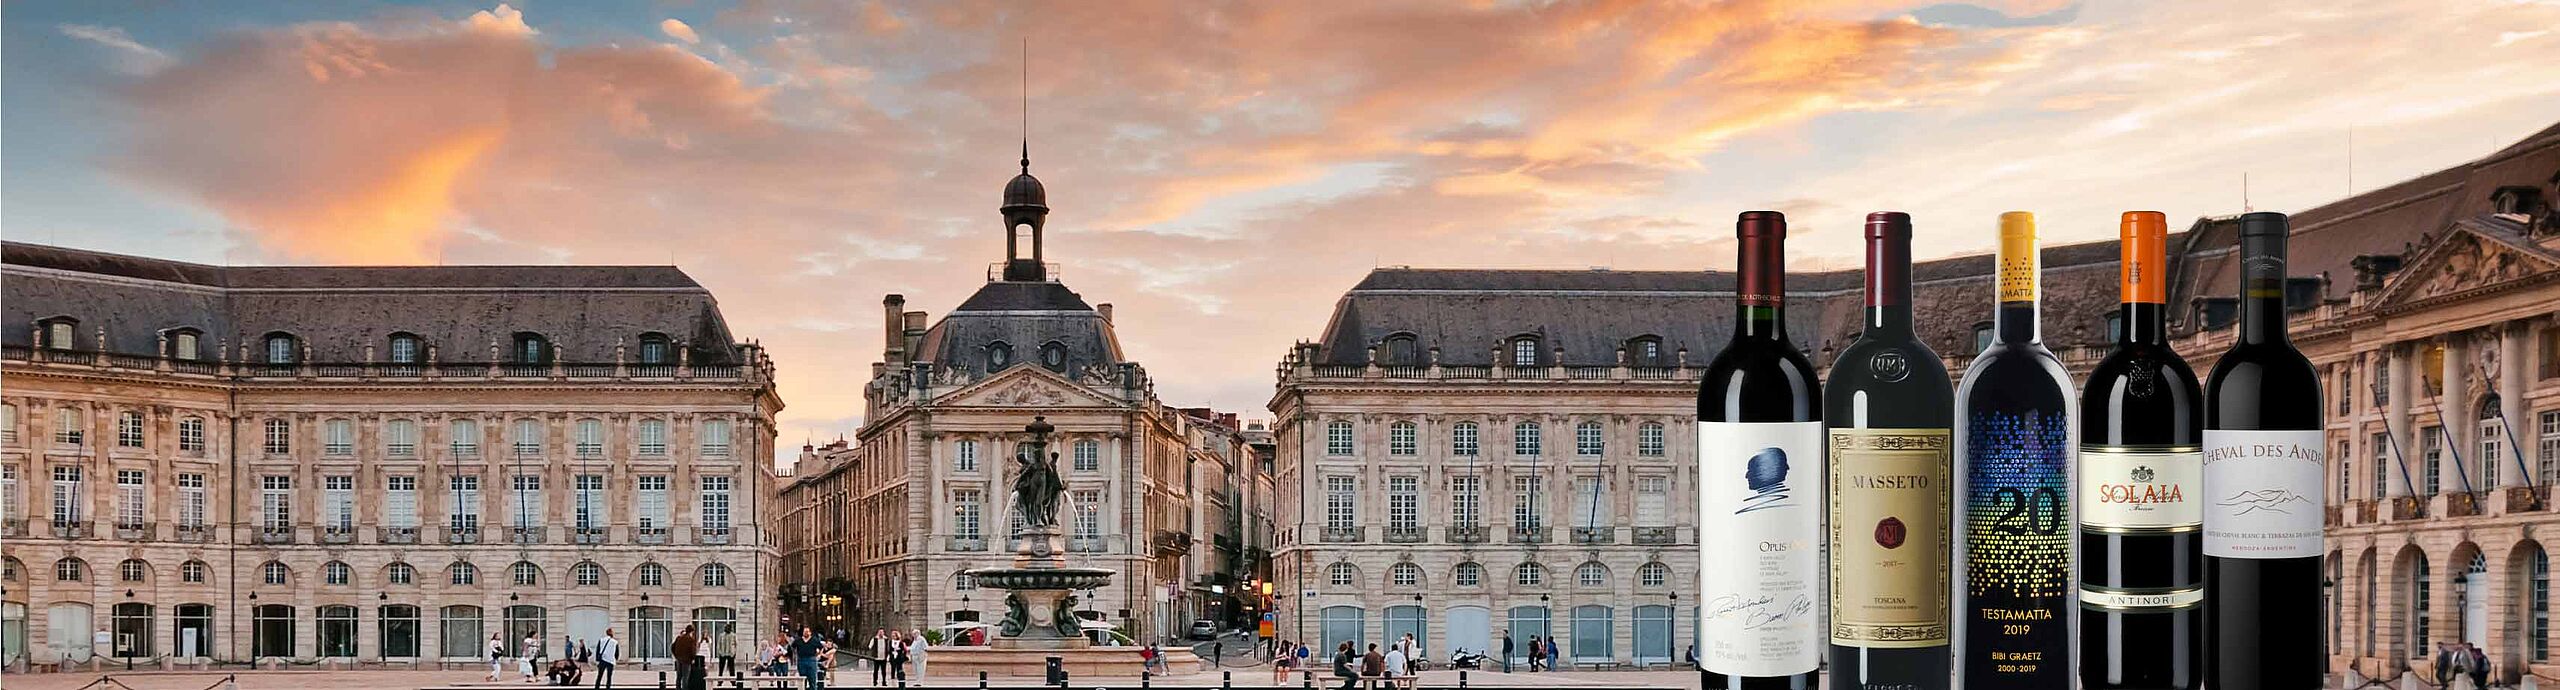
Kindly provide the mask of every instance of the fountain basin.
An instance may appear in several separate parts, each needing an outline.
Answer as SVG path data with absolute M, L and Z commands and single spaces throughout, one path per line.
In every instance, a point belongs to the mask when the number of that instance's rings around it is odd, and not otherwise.
M 998 567 L 972 569 L 968 571 L 978 587 L 1008 590 L 1083 590 L 1096 589 L 1108 583 L 1116 571 L 1099 568 L 1065 567 L 1043 568 Z

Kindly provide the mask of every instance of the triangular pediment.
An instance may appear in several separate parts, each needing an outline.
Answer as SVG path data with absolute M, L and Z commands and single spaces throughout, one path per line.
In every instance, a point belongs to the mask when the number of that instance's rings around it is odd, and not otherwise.
M 1119 400 L 1036 365 L 1019 364 L 946 394 L 934 404 L 948 406 L 1035 408 L 1061 407 L 1114 407 L 1122 405 Z
M 2502 229 L 2467 220 L 2455 224 L 2442 239 L 2419 251 L 2386 285 L 2374 303 L 2384 308 L 2422 303 L 2432 299 L 2534 278 L 2560 270 L 2560 261 L 2527 242 L 2521 244 Z

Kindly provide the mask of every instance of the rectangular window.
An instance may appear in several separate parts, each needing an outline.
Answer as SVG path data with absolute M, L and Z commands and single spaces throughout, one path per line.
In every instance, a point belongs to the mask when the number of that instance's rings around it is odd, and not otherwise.
M 1078 539 L 1085 540 L 1097 539 L 1101 536 L 1099 516 L 1103 501 L 1102 492 L 1098 490 L 1087 489 L 1073 491 L 1074 511 L 1073 536 Z
M 481 523 L 482 507 L 479 476 L 473 475 L 456 475 L 449 478 L 450 510 L 448 526 L 457 530 L 476 530 Z
M 727 529 L 731 526 L 730 515 L 732 478 L 728 476 L 703 476 L 698 478 L 699 521 L 702 527 L 713 529 Z
M 205 527 L 209 510 L 205 482 L 205 475 L 198 473 L 182 473 L 177 475 L 178 523 L 184 527 Z
M 1483 487 L 1482 476 L 1469 476 L 1451 477 L 1451 523 L 1453 527 L 1475 527 L 1481 525 L 1481 495 Z
M 642 528 L 664 528 L 669 526 L 668 479 L 665 475 L 643 475 L 636 478 L 635 509 L 638 526 Z
M 1603 425 L 1595 422 L 1586 422 L 1576 426 L 1576 447 L 1577 455 L 1588 457 L 1594 457 L 1602 455 L 1604 450 Z
M 2387 363 L 2373 368 L 2374 381 L 2372 389 L 2372 406 L 2379 408 L 2389 403 L 2390 375 L 2391 367 Z
M 2546 411 L 2539 414 L 2538 485 L 2549 486 L 2560 479 L 2560 411 Z
M 1573 497 L 1574 511 L 1570 518 L 1571 522 L 1587 527 L 1596 527 L 1614 522 L 1607 513 L 1606 485 L 1599 476 L 1578 476 L 1573 478 Z
M 51 469 L 52 485 L 52 521 L 57 524 L 72 524 L 82 522 L 84 513 L 83 504 L 85 500 L 82 488 L 82 476 L 81 467 L 57 466 Z
M 329 419 L 324 424 L 324 453 L 333 456 L 352 455 L 355 435 L 351 419 Z
M 975 539 L 981 537 L 982 502 L 981 491 L 974 489 L 958 489 L 953 491 L 953 535 L 965 539 Z
M 453 457 L 470 458 L 479 456 L 480 441 L 479 428 L 476 420 L 455 420 L 450 423 L 451 437 L 450 446 Z
M 385 423 L 383 432 L 386 454 L 393 457 L 407 458 L 416 456 L 418 441 L 418 432 L 415 422 L 405 419 L 394 419 Z
M 1636 479 L 1636 526 L 1664 527 L 1671 526 L 1668 494 L 1669 482 L 1668 477 L 1654 476 L 1644 476 Z
M 2352 413 L 2352 388 L 2353 372 L 2343 365 L 2338 368 L 2335 385 L 2331 392 L 2335 399 L 2336 414 L 2343 416 Z
M 539 525 L 544 523 L 544 495 L 540 475 L 513 475 L 511 479 L 511 490 L 513 498 L 513 526 L 524 527 Z
M 2501 485 L 2499 469 L 2505 458 L 2503 425 L 2497 420 L 2482 420 L 2477 427 L 2478 452 L 2476 461 L 2480 469 L 2474 480 L 2481 489 L 2493 491 Z
M 72 408 L 58 408 L 53 436 L 55 445 L 62 446 L 77 447 L 83 445 L 84 437 L 84 423 L 80 412 Z
M 960 440 L 955 443 L 954 466 L 955 471 L 966 473 L 978 471 L 978 443 L 973 440 Z
M 190 453 L 203 453 L 206 449 L 206 427 L 202 417 L 189 416 L 181 419 L 178 426 L 180 451 Z
M 19 484 L 19 476 L 18 467 L 13 464 L 0 464 L 0 518 L 15 519 L 21 517 L 22 505 L 18 492 Z
M 603 475 L 578 475 L 575 479 L 575 526 L 580 529 L 596 529 L 604 522 L 602 513 L 604 480 Z
M 1356 478 L 1347 476 L 1329 476 L 1325 478 L 1327 490 L 1327 516 L 1326 527 L 1333 529 L 1348 529 L 1356 526 L 1357 516 Z
M 731 443 L 731 422 L 727 420 L 710 420 L 702 426 L 701 454 L 708 457 L 725 457 L 729 455 Z
M 2542 328 L 2539 335 L 2539 378 L 2560 378 L 2560 326 Z
M 291 424 L 288 420 L 271 418 L 263 421 L 263 441 L 262 448 L 265 454 L 272 456 L 289 454 L 291 449 Z
M 599 457 L 603 454 L 604 436 L 602 420 L 589 418 L 578 420 L 575 427 L 575 437 L 574 442 L 576 454 L 581 457 Z
M 2371 497 L 2377 501 L 2389 498 L 2389 481 L 2392 470 L 2390 451 L 2390 438 L 2387 433 L 2377 433 L 2372 435 L 2367 455 L 2373 474 L 2371 484 Z
M 138 470 L 117 470 L 115 475 L 118 490 L 117 525 L 124 527 L 138 527 L 143 523 L 146 510 L 145 502 L 147 494 L 145 472 Z
M 2423 496 L 2433 496 L 2440 492 L 2439 472 L 2439 463 L 2445 446 L 2443 428 L 2431 426 L 2421 429 L 2422 446 L 2423 478 L 2422 490 L 2417 494 Z
M 1080 472 L 1091 472 L 1099 470 L 1099 443 L 1091 440 L 1077 440 L 1073 446 L 1073 470 Z
M 271 530 L 289 529 L 291 525 L 292 476 L 282 475 L 267 475 L 261 477 L 261 526 Z
M 1542 455 L 1542 427 L 1536 422 L 1520 422 L 1514 426 L 1514 454 L 1518 456 L 1533 457 Z
M 1389 528 L 1402 530 L 1419 529 L 1419 513 L 1418 478 L 1410 476 L 1397 476 L 1388 478 Z
M 17 405 L 0 405 L 0 443 L 14 444 L 18 442 L 18 430 Z
M 1660 457 L 1664 455 L 1666 446 L 1664 425 L 1655 423 L 1648 423 L 1638 426 L 1638 447 L 1639 455 L 1645 457 Z
M 1464 457 L 1478 456 L 1480 451 L 1479 434 L 1479 427 L 1473 423 L 1461 423 L 1453 426 L 1451 433 L 1451 450 L 1453 455 Z
M 385 526 L 397 528 L 413 528 L 418 527 L 417 476 L 389 476 L 385 478 L 385 493 L 382 519 Z
M 145 430 L 143 414 L 137 411 L 125 411 L 118 414 L 117 443 L 119 447 L 137 449 L 145 447 Z
M 352 530 L 355 518 L 355 499 L 353 493 L 354 477 L 349 475 L 323 476 L 324 501 L 322 518 L 327 526 L 343 530 Z
M 2342 440 L 2338 444 L 2337 450 L 2334 456 L 2338 460 L 2337 483 L 2335 500 L 2340 505 L 2352 500 L 2352 450 L 2350 442 Z
M 1546 498 L 1542 493 L 1542 477 L 1532 476 L 1514 476 L 1513 481 L 1513 523 L 1515 527 L 1535 529 L 1544 525 L 1541 502 Z
M 1418 453 L 1418 428 L 1415 424 L 1408 422 L 1400 422 L 1390 426 L 1389 447 L 1391 455 L 1402 456 L 1412 456 Z
M 1331 456 L 1346 456 L 1353 455 L 1355 451 L 1353 423 L 1346 421 L 1334 421 L 1328 423 L 1326 432 L 1327 454 Z
M 639 422 L 637 428 L 637 452 L 642 455 L 659 456 L 666 454 L 666 421 L 655 419 L 644 419 Z
M 523 456 L 539 455 L 543 448 L 543 429 L 538 419 L 521 419 L 514 421 L 511 436 L 512 453 Z

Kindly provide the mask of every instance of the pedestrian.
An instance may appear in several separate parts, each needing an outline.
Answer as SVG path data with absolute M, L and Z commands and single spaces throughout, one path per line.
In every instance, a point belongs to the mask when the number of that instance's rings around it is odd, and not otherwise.
M 809 626 L 803 626 L 800 637 L 792 643 L 791 654 L 800 674 L 804 677 L 806 690 L 819 690 L 821 686 L 818 673 L 818 654 L 825 644 Z
M 1404 646 L 1400 643 L 1392 648 L 1384 655 L 1383 664 L 1388 678 L 1392 678 L 1410 675 L 1409 658 L 1404 650 Z
M 688 623 L 680 632 L 671 644 L 671 650 L 674 661 L 678 690 L 695 690 L 694 679 L 701 662 L 700 647 L 700 639 L 694 627 Z
M 1361 674 L 1366 677 L 1376 678 L 1385 676 L 1388 668 L 1385 657 L 1376 643 L 1368 643 L 1361 659 Z
M 2487 681 L 2491 671 L 2489 657 L 2475 644 L 2465 643 L 2468 649 L 2469 661 L 2469 673 L 2475 689 L 2486 690 L 2489 686 Z
M 901 632 L 890 633 L 891 665 L 891 672 L 894 680 L 902 684 L 908 679 L 907 672 L 907 665 L 911 658 L 909 652 L 910 645 L 905 633 Z
M 886 685 L 889 675 L 888 665 L 891 657 L 891 645 L 885 629 L 876 629 L 868 650 L 872 668 L 872 684 L 876 687 Z
M 537 667 L 537 658 L 542 655 L 542 648 L 540 638 L 529 631 L 522 641 L 521 655 L 518 664 L 525 683 L 532 683 L 536 681 Z
M 1546 667 L 1549 672 L 1555 671 L 1557 665 L 1562 659 L 1555 639 L 1551 634 L 1547 639 L 1543 655 Z
M 1352 667 L 1356 657 L 1352 642 L 1346 640 L 1339 643 L 1332 663 L 1334 676 L 1344 679 L 1338 690 L 1355 690 L 1360 679 Z
M 718 636 L 715 648 L 720 666 L 720 675 L 729 676 L 736 676 L 735 660 L 737 656 L 737 645 L 738 639 L 733 625 L 721 631 Z
M 927 667 L 930 644 L 921 630 L 914 631 L 910 652 L 910 656 L 914 664 L 913 674 L 918 684 L 922 684 L 927 676 Z
M 503 672 L 506 644 L 503 639 L 502 633 L 492 633 L 487 642 L 487 652 L 490 662 L 490 670 L 485 680 L 489 682 L 495 682 Z
M 595 688 L 607 688 L 612 685 L 614 672 L 619 660 L 620 647 L 612 629 L 608 628 L 596 645 L 594 651 L 597 668 Z
M 1510 674 L 1513 670 L 1513 659 L 1515 651 L 1515 643 L 1510 631 L 1506 630 L 1502 633 L 1501 656 L 1502 671 Z
M 2449 687 L 2456 672 L 2456 663 L 2451 644 L 2439 642 L 2433 665 L 2433 673 L 2438 687 Z

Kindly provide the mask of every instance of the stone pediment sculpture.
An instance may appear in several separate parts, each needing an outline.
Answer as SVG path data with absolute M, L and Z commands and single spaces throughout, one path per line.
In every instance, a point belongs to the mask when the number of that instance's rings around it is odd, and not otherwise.
M 2550 258 L 2530 254 L 2468 230 L 2456 229 L 2451 236 L 2420 253 L 2411 267 L 2403 269 L 2397 281 L 2385 288 L 2381 301 L 2385 304 L 2416 301 L 2517 280 L 2556 270 Z
M 1116 403 L 1046 370 L 1031 367 L 1015 369 L 979 382 L 950 396 L 945 404 L 965 406 L 1035 408 L 1077 406 L 1110 406 Z

